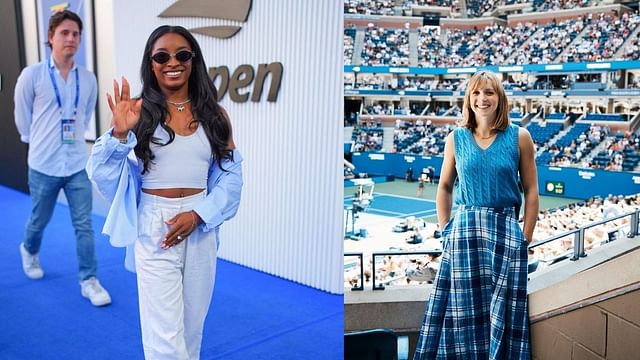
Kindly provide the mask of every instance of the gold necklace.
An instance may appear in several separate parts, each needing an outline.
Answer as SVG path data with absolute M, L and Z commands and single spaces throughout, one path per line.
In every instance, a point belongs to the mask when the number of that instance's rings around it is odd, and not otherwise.
M 483 140 L 489 139 L 495 136 L 498 133 L 494 133 L 487 137 L 483 137 L 480 135 L 476 133 L 475 135 L 480 139 Z
M 190 102 L 191 100 L 190 98 L 182 102 L 173 102 L 167 99 L 167 102 L 177 107 L 178 112 L 180 112 L 184 111 L 185 107 L 184 105 Z

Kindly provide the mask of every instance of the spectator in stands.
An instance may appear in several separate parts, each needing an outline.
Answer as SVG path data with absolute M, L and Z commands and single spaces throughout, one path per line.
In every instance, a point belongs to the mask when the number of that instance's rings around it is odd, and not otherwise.
M 582 227 L 597 221 L 614 217 L 636 211 L 640 206 L 640 196 L 636 195 L 628 197 L 610 195 L 603 201 L 597 197 L 588 200 L 584 203 L 570 204 L 563 208 L 540 212 L 534 236 L 534 241 L 544 240 L 552 236 Z M 624 217 L 620 219 L 589 228 L 585 232 L 585 250 L 591 249 L 609 241 L 613 238 L 619 238 L 629 231 L 630 224 L 629 217 Z M 574 234 L 551 242 L 534 248 L 535 258 L 547 263 L 572 250 Z
M 405 271 L 407 284 L 411 283 L 411 281 L 414 281 L 422 283 L 425 282 L 431 284 L 435 278 L 439 267 L 440 263 L 437 256 L 432 254 L 427 254 L 427 262 L 425 263 L 421 260 L 411 260 Z
M 465 91 L 463 124 L 447 137 L 444 157 L 436 199 L 439 225 L 442 230 L 444 249 L 440 268 L 428 304 L 415 355 L 414 360 L 441 358 L 485 358 L 530 359 L 530 353 L 527 302 L 527 245 L 532 239 L 538 212 L 538 193 L 533 141 L 526 129 L 510 124 L 508 101 L 500 80 L 495 74 L 483 71 L 472 76 Z M 517 216 L 521 203 L 518 179 L 518 172 L 524 189 L 524 230 L 520 229 Z M 481 270 L 497 262 L 505 264 L 497 275 L 505 281 L 496 282 L 491 272 L 487 273 Z M 454 184 L 458 177 L 456 202 L 460 209 L 450 221 Z M 503 330 L 501 338 L 489 337 L 498 329 Z M 451 328 L 452 324 L 463 322 L 468 326 Z M 476 346 L 462 347 L 456 345 L 472 343 Z
M 419 225 L 414 225 L 412 229 L 412 231 L 408 238 L 405 241 L 409 244 L 419 244 L 423 242 L 423 237 L 418 226 Z

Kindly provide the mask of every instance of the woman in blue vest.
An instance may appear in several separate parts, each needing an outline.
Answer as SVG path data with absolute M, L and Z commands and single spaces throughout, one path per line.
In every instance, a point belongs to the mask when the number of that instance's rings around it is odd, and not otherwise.
M 429 299 L 414 359 L 530 359 L 529 324 L 527 306 L 527 244 L 531 242 L 537 217 L 539 201 L 533 142 L 527 130 L 510 124 L 508 101 L 501 83 L 494 74 L 482 70 L 470 78 L 465 95 L 462 125 L 447 136 L 441 175 L 436 199 L 439 225 L 443 233 L 444 250 L 439 271 Z M 524 192 L 524 230 L 518 225 L 518 215 L 522 202 L 518 184 L 520 179 Z M 450 220 L 454 198 L 458 210 Z
M 140 99 L 131 98 L 128 82 L 123 78 L 122 87 L 114 80 L 114 96 L 106 96 L 112 113 L 112 127 L 96 141 L 87 169 L 90 177 L 102 194 L 112 203 L 103 228 L 113 246 L 127 246 L 126 268 L 136 271 L 143 347 L 146 359 L 199 359 L 204 320 L 210 306 L 214 284 L 219 228 L 223 222 L 234 216 L 238 208 L 242 186 L 241 155 L 234 147 L 230 121 L 224 109 L 218 104 L 216 90 L 209 78 L 201 50 L 195 39 L 185 28 L 178 26 L 161 26 L 152 32 L 145 47 L 141 66 L 142 92 Z

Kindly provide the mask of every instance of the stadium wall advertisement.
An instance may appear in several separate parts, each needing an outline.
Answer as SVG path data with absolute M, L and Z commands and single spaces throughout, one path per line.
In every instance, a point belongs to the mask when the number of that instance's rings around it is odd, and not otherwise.
M 202 1 L 181 0 L 143 1 L 114 0 L 112 5 L 113 19 L 113 54 L 106 52 L 101 55 L 113 57 L 114 78 L 127 77 L 132 85 L 133 93 L 140 92 L 139 66 L 147 36 L 160 24 L 181 25 L 192 31 L 200 44 L 211 75 L 217 74 L 215 82 L 219 88 L 226 79 L 228 92 L 220 101 L 231 117 L 235 142 L 244 157 L 244 187 L 242 203 L 237 216 L 222 228 L 219 254 L 221 258 L 338 295 L 343 292 L 342 249 L 342 75 L 337 69 L 342 69 L 342 43 L 326 39 L 339 39 L 342 31 L 342 4 L 335 1 L 239 1 L 233 4 L 222 1 L 211 1 L 206 7 L 232 8 L 241 3 L 245 6 L 243 16 L 222 18 L 222 12 L 216 12 L 218 18 L 209 17 L 210 9 L 202 9 Z M 209 29 L 232 30 L 221 37 Z M 101 121 L 103 131 L 108 128 L 108 119 Z M 267 74 L 264 67 L 271 64 L 271 73 Z
M 640 193 L 640 173 L 618 172 L 590 169 L 565 168 L 542 166 L 538 166 L 538 177 L 539 191 L 541 195 L 558 196 L 573 198 L 585 199 L 594 196 L 598 196 L 605 197 L 610 194 L 615 195 L 628 195 Z M 557 189 L 557 183 L 561 183 L 563 195 Z
M 566 168 L 542 166 L 537 166 L 538 172 L 538 185 L 540 194 L 548 196 L 560 196 L 569 198 L 584 199 L 594 196 L 606 197 L 610 192 L 615 191 L 614 195 L 628 195 L 640 193 L 640 174 L 628 172 L 618 172 L 589 169 Z M 408 168 L 411 167 L 415 178 L 423 169 L 431 165 L 435 170 L 435 176 L 439 177 L 443 157 L 430 157 L 418 155 L 367 152 L 369 153 L 353 153 L 352 162 L 358 173 L 364 172 L 370 175 L 391 176 L 398 178 L 404 178 Z
M 362 152 L 352 154 L 352 162 L 358 173 L 364 172 L 370 175 L 392 176 L 398 178 L 404 178 L 409 167 L 411 167 L 415 178 L 421 173 L 424 168 L 433 167 L 436 177 L 439 177 L 443 159 L 442 157 L 435 157 L 410 154 Z
M 472 74 L 482 70 L 498 73 L 507 73 L 511 72 L 520 73 L 543 73 L 547 72 L 554 73 L 560 71 L 570 71 L 593 72 L 608 70 L 637 69 L 640 65 L 640 61 L 636 60 L 625 60 L 623 61 L 601 62 L 590 62 L 555 64 L 533 64 L 509 66 L 490 66 L 470 67 L 448 68 L 444 67 L 434 68 L 410 67 L 374 66 L 343 65 L 344 73 L 353 72 L 387 74 L 437 74 L 441 75 L 450 74 Z

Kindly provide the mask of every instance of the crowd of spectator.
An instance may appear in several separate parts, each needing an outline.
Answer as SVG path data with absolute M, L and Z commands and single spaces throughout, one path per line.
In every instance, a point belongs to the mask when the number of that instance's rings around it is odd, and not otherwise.
M 588 168 L 593 167 L 587 156 L 593 149 L 605 139 L 609 132 L 609 128 L 601 126 L 597 124 L 585 124 L 582 123 L 573 125 L 568 134 L 551 145 L 543 144 L 542 149 L 549 153 L 547 157 L 540 156 L 539 161 L 541 158 L 548 159 L 545 165 L 563 167 L 575 167 Z
M 635 60 L 640 59 L 640 32 L 631 38 L 625 46 L 623 53 L 621 55 L 622 60 Z
M 396 90 L 402 89 L 398 87 L 393 85 L 394 79 L 388 76 L 381 76 L 374 73 L 362 73 L 364 74 L 359 74 L 355 80 L 355 82 L 353 78 L 345 79 L 345 89 L 377 90 L 385 90 L 389 89 Z
M 418 29 L 418 40 L 417 49 L 418 67 L 430 68 L 439 67 L 441 63 L 440 58 L 447 58 L 447 49 L 440 41 L 440 28 L 431 26 L 423 26 Z
M 560 167 L 574 167 L 586 169 L 601 169 L 611 171 L 634 171 L 640 164 L 640 131 L 611 134 L 609 127 L 593 123 L 576 123 L 564 137 L 549 145 L 546 141 L 536 142 L 537 164 Z M 452 131 L 455 125 L 436 126 L 428 119 L 419 118 L 414 121 L 397 119 L 395 124 L 392 152 L 429 156 L 442 156 L 446 135 Z M 382 151 L 382 123 L 365 122 L 362 127 L 354 129 L 353 139 L 356 140 L 356 151 Z M 394 108 L 392 104 L 376 103 L 367 107 L 369 115 L 415 115 L 423 108 L 414 111 L 408 108 Z M 461 110 L 455 105 L 449 108 L 429 108 L 425 113 L 430 116 L 461 116 Z M 543 129 L 547 127 L 547 122 L 542 119 L 528 126 Z M 599 144 L 604 144 L 597 154 L 592 153 Z M 536 136 L 535 129 L 531 129 L 532 137 Z
M 397 120 L 394 132 L 394 143 L 392 152 L 410 153 L 428 156 L 437 156 L 443 154 L 445 139 L 449 132 L 453 130 L 454 125 L 434 126 L 430 120 L 417 119 L 415 122 Z
M 395 5 L 395 0 L 343 0 L 345 14 L 377 15 L 394 15 L 395 11 L 394 9 Z
M 593 167 L 602 167 L 606 170 L 613 171 L 633 171 L 640 161 L 640 131 L 635 132 L 617 133 L 613 136 L 608 137 L 605 141 L 605 150 L 598 154 L 598 158 L 605 161 L 599 162 L 594 161 Z
M 343 55 L 344 53 L 343 62 L 344 65 L 351 65 L 353 61 L 354 46 L 355 38 L 355 29 L 351 28 L 344 29 L 343 42 Z
M 619 48 L 635 29 L 640 22 L 640 15 L 636 13 L 635 14 L 625 13 L 620 16 L 614 13 L 601 13 L 596 15 L 594 20 L 592 14 L 588 14 L 586 18 L 586 23 L 591 25 L 590 26 L 575 45 L 567 49 L 563 56 L 564 62 L 593 62 L 612 58 Z
M 457 67 L 462 66 L 464 59 L 477 47 L 483 43 L 485 37 L 492 35 L 492 27 L 486 27 L 484 31 L 476 28 L 466 30 L 456 29 L 447 29 L 442 35 L 439 29 L 427 26 L 424 26 L 418 29 L 419 35 L 417 49 L 418 47 L 418 66 L 423 67 Z
M 463 63 L 464 66 L 484 66 L 506 64 L 508 58 L 538 30 L 537 23 L 527 22 L 525 23 L 519 23 L 513 28 L 496 24 L 486 27 L 481 35 L 483 40 L 480 44 Z
M 421 90 L 425 91 L 446 90 L 450 91 L 457 90 L 461 83 L 461 79 L 442 79 L 442 80 L 430 78 L 418 77 L 412 77 L 411 76 L 404 78 L 398 78 L 398 89 L 409 90 Z
M 538 221 L 533 236 L 534 242 L 544 240 L 556 235 L 577 229 L 601 220 L 612 218 L 635 211 L 640 208 L 640 195 L 626 196 L 617 196 L 609 195 L 605 200 L 598 197 L 592 198 L 583 203 L 572 204 L 559 209 L 541 211 L 538 217 Z M 630 231 L 630 217 L 625 217 L 586 229 L 584 233 L 585 249 L 587 251 L 608 242 L 625 236 Z M 565 256 L 573 247 L 574 234 L 535 248 L 531 257 L 542 261 L 548 264 L 553 262 L 559 257 Z
M 596 61 L 611 59 L 619 50 L 621 59 L 634 60 L 640 59 L 640 35 L 635 35 L 621 48 L 640 23 L 638 12 L 619 15 L 615 13 L 590 14 L 545 25 L 533 23 L 518 24 L 512 28 L 496 25 L 468 30 L 425 26 L 418 29 L 418 48 L 409 50 L 409 26 L 399 29 L 387 29 L 370 23 L 365 30 L 364 48 L 361 55 L 365 65 L 409 66 L 409 51 L 417 51 L 418 67 L 433 67 L 481 66 L 485 65 Z M 592 124 L 566 144 L 537 144 L 542 153 L 551 154 L 547 165 L 627 171 L 630 164 L 640 165 L 640 132 L 611 134 L 608 127 Z M 610 196 L 604 199 L 595 198 L 558 209 L 541 211 L 534 236 L 534 242 L 608 218 L 614 217 L 640 208 L 640 194 L 632 197 Z M 366 283 L 375 275 L 377 283 L 392 284 L 430 283 L 437 270 L 438 257 L 387 256 L 379 259 L 376 274 L 372 274 L 369 258 L 364 273 Z M 428 120 L 416 119 L 415 121 L 397 120 L 394 135 L 393 152 L 427 155 L 441 155 L 445 137 L 454 126 L 435 126 Z M 465 83 L 455 80 L 446 80 L 407 75 L 381 76 L 373 74 L 358 74 L 354 88 L 368 89 L 421 90 L 458 90 Z M 628 232 L 630 218 L 626 217 L 587 229 L 584 233 L 586 251 L 624 236 Z M 530 253 L 530 260 L 540 260 L 543 266 L 567 257 L 572 250 L 574 234 L 533 249 Z M 382 124 L 370 122 L 354 128 L 354 151 L 380 151 L 382 146 Z M 345 0 L 345 13 L 392 15 L 395 1 L 361 1 Z M 533 0 L 534 11 L 552 12 L 562 9 L 590 6 L 595 1 L 585 0 Z M 468 16 L 479 16 L 497 6 L 513 4 L 523 0 L 505 0 L 499 1 L 474 0 L 466 2 Z M 384 102 L 365 105 L 364 114 L 393 115 L 398 113 L 417 114 L 413 110 Z M 544 80 L 508 84 L 514 88 L 533 89 L 551 89 L 568 88 L 573 82 L 568 77 L 561 87 Z M 402 7 L 421 6 L 448 6 L 454 8 L 460 4 L 456 0 L 405 0 Z M 437 109 L 433 102 L 424 114 L 461 116 L 459 107 L 441 106 Z M 353 63 L 355 36 L 345 31 L 345 64 Z M 345 272 L 345 286 L 351 286 L 363 280 L 353 272 L 348 277 Z M 601 157 L 607 162 L 594 161 L 594 148 L 599 145 L 599 152 L 595 159 Z M 640 81 L 631 81 L 628 88 L 640 87 Z M 546 121 L 542 118 L 536 125 L 546 128 Z M 351 175 L 345 166 L 345 177 Z M 578 36 L 579 40 L 569 47 Z
M 434 280 L 440 264 L 440 255 L 425 255 L 389 255 L 382 258 L 377 258 L 376 271 L 376 286 L 399 285 L 410 285 L 431 284 Z M 360 285 L 360 262 L 356 260 L 344 274 L 344 286 L 348 288 L 354 287 Z M 363 271 L 364 281 L 367 285 L 371 285 L 372 271 L 372 267 L 368 263 Z
M 371 121 L 367 122 L 362 122 L 359 126 L 355 124 L 351 139 L 354 141 L 353 151 L 356 152 L 381 151 L 383 144 L 383 136 L 384 132 L 381 121 L 376 122 Z
M 363 64 L 369 66 L 383 65 L 396 66 L 409 66 L 409 30 L 407 25 L 402 29 L 385 29 L 370 22 L 365 30 L 363 50 L 361 55 L 363 60 Z
M 364 30 L 364 46 L 360 55 L 365 65 L 409 66 L 410 52 L 416 51 L 417 66 L 425 68 L 519 64 L 545 64 L 559 62 L 591 62 L 611 59 L 640 24 L 640 15 L 638 11 L 619 14 L 615 11 L 603 13 L 584 15 L 541 26 L 534 22 L 519 23 L 510 28 L 496 23 L 483 28 L 461 29 L 451 28 L 443 29 L 437 26 L 422 26 L 417 29 L 418 40 L 415 50 L 409 47 L 409 27 L 408 22 L 402 29 L 389 29 L 370 23 Z M 620 58 L 630 60 L 640 59 L 640 37 L 634 36 L 621 51 Z M 345 29 L 344 45 L 344 64 L 352 64 L 355 33 L 349 35 Z M 563 6 L 573 6 L 571 2 L 562 2 Z M 579 35 L 579 40 L 569 47 Z
M 507 62 L 509 64 L 523 64 L 536 63 L 547 64 L 552 63 L 569 44 L 581 33 L 584 28 L 584 22 L 581 17 L 576 19 L 569 19 L 556 23 L 555 21 L 545 26 L 531 37 L 530 40 L 516 51 L 516 55 Z
M 556 209 L 547 209 L 539 212 L 537 223 L 533 236 L 534 243 L 608 219 L 612 219 L 602 224 L 587 228 L 584 233 L 584 245 L 586 253 L 600 246 L 626 237 L 630 230 L 630 216 L 623 216 L 640 209 L 640 194 L 630 196 L 610 195 L 605 198 L 595 197 L 579 203 L 572 204 Z M 361 280 L 370 285 L 372 276 L 376 276 L 376 284 L 392 285 L 421 284 L 427 284 L 432 282 L 439 267 L 439 257 L 435 255 L 389 255 L 376 262 L 376 273 L 372 275 L 371 258 L 365 259 L 364 279 L 360 279 L 359 273 L 361 264 L 359 262 L 345 272 L 345 287 L 352 287 L 360 284 Z M 569 258 L 573 252 L 573 243 L 575 236 L 572 234 L 567 236 L 534 248 L 530 250 L 529 262 L 539 262 L 538 269 L 545 267 Z M 434 236 L 439 235 L 436 230 Z
M 486 12 L 490 12 L 496 7 L 496 2 L 492 0 L 466 0 L 467 13 L 467 17 L 478 17 L 482 16 Z
M 380 90 L 385 90 L 389 89 L 394 90 L 432 91 L 449 91 L 460 90 L 460 85 L 462 84 L 462 80 L 456 78 L 452 79 L 440 79 L 431 77 L 415 76 L 411 76 L 392 78 L 375 74 L 359 74 L 354 83 L 353 77 L 345 77 L 344 80 L 345 89 Z
M 426 6 L 447 7 L 451 7 L 458 6 L 458 0 L 405 0 L 403 6 L 405 8 L 411 8 L 411 6 Z
M 571 9 L 590 6 L 592 1 L 590 0 L 533 0 L 534 8 L 535 12 L 544 12 L 562 10 L 567 9 Z
M 394 105 L 391 103 L 376 102 L 372 104 L 365 106 L 364 111 L 365 109 L 364 114 L 373 115 L 393 115 L 394 113 Z
M 592 6 L 593 0 L 501 0 L 497 1 L 487 0 L 404 0 L 400 9 L 408 10 L 415 6 L 424 6 L 445 7 L 450 9 L 452 13 L 459 14 L 462 8 L 463 2 L 466 7 L 466 17 L 480 17 L 487 13 L 491 13 L 496 7 L 524 3 L 531 3 L 534 12 L 546 12 Z M 378 15 L 383 15 L 390 16 L 396 14 L 396 3 L 392 0 L 343 0 L 345 14 Z

